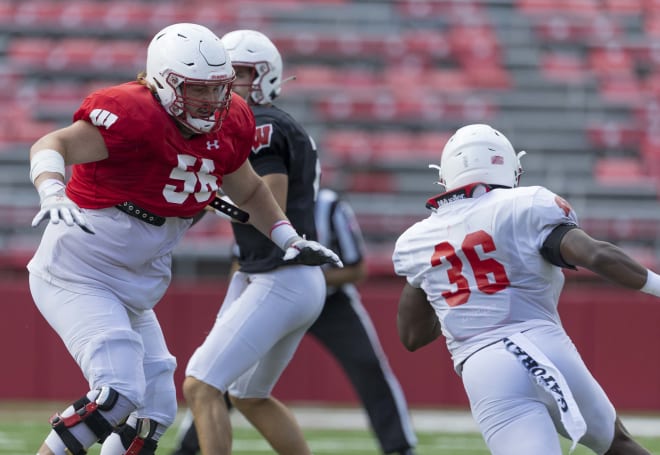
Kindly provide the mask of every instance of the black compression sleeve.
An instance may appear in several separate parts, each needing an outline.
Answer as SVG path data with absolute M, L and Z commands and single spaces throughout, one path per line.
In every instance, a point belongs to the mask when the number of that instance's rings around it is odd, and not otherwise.
M 569 231 L 578 227 L 573 224 L 560 224 L 548 235 L 541 248 L 540 253 L 546 260 L 552 264 L 563 268 L 567 268 L 575 270 L 577 269 L 574 265 L 568 264 L 562 257 L 560 251 L 560 246 L 563 236 Z

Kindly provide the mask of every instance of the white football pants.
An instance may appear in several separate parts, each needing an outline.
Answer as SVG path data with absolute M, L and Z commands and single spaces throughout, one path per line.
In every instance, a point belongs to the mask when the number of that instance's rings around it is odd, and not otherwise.
M 293 265 L 280 267 L 270 272 L 252 274 L 240 272 L 234 274 L 214 325 L 203 344 L 195 351 L 188 363 L 186 374 L 210 385 L 223 392 L 227 391 L 240 398 L 263 398 L 268 397 L 281 374 L 291 359 L 304 334 L 319 315 L 324 304 L 326 287 L 322 270 L 318 266 Z

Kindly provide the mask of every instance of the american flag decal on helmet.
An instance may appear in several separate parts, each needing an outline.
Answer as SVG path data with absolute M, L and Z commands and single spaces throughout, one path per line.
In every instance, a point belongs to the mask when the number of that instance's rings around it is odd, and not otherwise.
M 504 160 L 503 156 L 499 155 L 494 155 L 492 156 L 491 157 L 491 164 L 498 165 L 502 165 L 504 164 Z

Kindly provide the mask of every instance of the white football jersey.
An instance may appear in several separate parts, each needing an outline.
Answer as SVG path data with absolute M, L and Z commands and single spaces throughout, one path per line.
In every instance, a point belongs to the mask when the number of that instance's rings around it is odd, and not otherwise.
M 540 255 L 540 250 L 548 235 L 560 224 L 577 224 L 576 214 L 565 200 L 541 186 L 495 189 L 475 198 L 445 197 L 435 212 L 406 230 L 397 240 L 393 256 L 394 267 L 397 274 L 406 277 L 410 285 L 424 290 L 438 317 L 456 368 L 460 372 L 460 365 L 469 355 L 483 347 L 512 334 L 542 324 L 561 324 L 557 309 L 558 300 L 564 281 L 562 270 L 548 262 Z

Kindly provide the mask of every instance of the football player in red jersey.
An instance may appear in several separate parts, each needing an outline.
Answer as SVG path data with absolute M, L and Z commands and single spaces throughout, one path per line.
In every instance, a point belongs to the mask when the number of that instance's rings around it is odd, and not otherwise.
M 444 334 L 457 373 L 461 376 L 475 418 L 491 453 L 497 455 L 562 454 L 558 433 L 600 455 L 647 455 L 651 454 L 630 437 L 606 394 L 589 371 L 563 327 L 557 309 L 564 280 L 561 268 L 584 267 L 622 286 L 660 296 L 660 276 L 644 267 L 613 244 L 593 239 L 579 228 L 576 214 L 567 201 L 542 186 L 518 186 L 522 169 L 519 159 L 524 152 L 516 153 L 506 137 L 488 125 L 474 124 L 459 128 L 446 144 L 441 156 L 440 181 L 446 192 L 431 198 L 426 205 L 434 212 L 429 217 L 411 226 L 397 240 L 393 255 L 394 271 L 407 279 L 400 297 L 397 326 L 401 340 L 411 352 Z
M 42 208 L 33 219 L 33 227 L 49 219 L 38 249 L 28 265 L 31 293 L 40 312 L 61 338 L 88 381 L 90 390 L 66 409 L 51 418 L 52 430 L 38 451 L 40 455 L 84 454 L 95 442 L 103 442 L 103 454 L 154 454 L 159 439 L 175 418 L 177 405 L 173 374 L 176 362 L 168 350 L 153 308 L 168 288 L 171 276 L 171 252 L 192 223 L 192 219 L 208 205 L 220 187 L 250 215 L 250 223 L 282 249 L 288 261 L 306 264 L 341 263 L 332 251 L 298 235 L 268 189 L 247 160 L 255 133 L 254 117 L 244 100 L 230 93 L 235 74 L 221 40 L 200 24 L 172 24 L 157 33 L 149 44 L 145 71 L 135 81 L 94 92 L 83 101 L 70 126 L 51 132 L 35 142 L 30 151 L 30 176 L 39 193 Z M 65 165 L 72 165 L 71 179 L 65 186 Z

